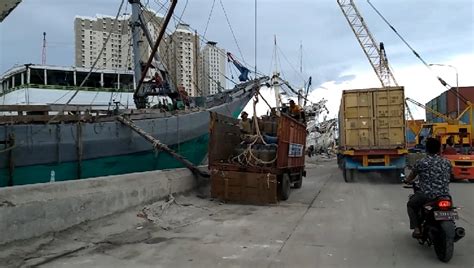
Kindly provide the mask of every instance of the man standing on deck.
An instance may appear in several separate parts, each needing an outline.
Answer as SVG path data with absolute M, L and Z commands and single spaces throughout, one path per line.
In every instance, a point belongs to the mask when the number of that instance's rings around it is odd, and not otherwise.
M 289 110 L 290 114 L 293 118 L 298 120 L 302 119 L 304 120 L 302 108 L 293 101 L 295 100 L 290 100 L 290 105 Z
M 248 118 L 248 115 L 245 111 L 241 113 L 241 119 L 239 123 L 239 127 L 242 133 L 245 134 L 251 134 L 252 131 L 251 126 L 251 122 Z

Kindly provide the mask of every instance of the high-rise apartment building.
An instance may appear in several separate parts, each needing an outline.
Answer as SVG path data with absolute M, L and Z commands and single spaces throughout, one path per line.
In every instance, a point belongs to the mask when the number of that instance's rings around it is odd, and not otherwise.
M 179 87 L 184 87 L 189 96 L 198 96 L 203 94 L 200 87 L 199 76 L 200 71 L 199 68 L 199 36 L 190 29 L 189 25 L 185 24 L 179 24 L 175 31 L 171 35 L 166 38 L 165 45 L 161 54 L 164 55 L 163 60 L 169 72 L 171 81 L 174 84 Z
M 94 18 L 90 17 L 76 16 L 74 24 L 75 36 L 75 65 L 79 67 L 91 67 L 97 58 L 107 39 L 108 33 L 113 32 L 107 43 L 103 52 L 96 65 L 98 68 L 117 69 L 133 69 L 133 53 L 131 37 L 130 22 L 130 15 L 121 16 L 115 21 L 115 17 L 104 15 L 98 15 Z M 163 18 L 156 15 L 152 10 L 147 10 L 143 13 L 153 41 L 157 37 Z M 142 35 L 140 44 L 142 61 L 145 63 L 151 51 L 151 49 L 144 35 Z
M 217 47 L 217 43 L 209 41 L 203 48 L 201 52 L 201 58 L 202 56 L 201 65 L 201 87 L 204 95 L 212 95 L 217 93 L 226 87 L 226 80 L 225 76 L 226 70 L 226 52 L 224 49 Z

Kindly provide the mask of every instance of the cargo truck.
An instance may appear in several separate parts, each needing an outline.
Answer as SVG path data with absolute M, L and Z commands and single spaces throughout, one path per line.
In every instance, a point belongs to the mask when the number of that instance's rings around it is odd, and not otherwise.
M 211 176 L 211 197 L 225 201 L 253 204 L 268 204 L 288 199 L 291 185 L 295 188 L 301 188 L 303 179 L 306 175 L 305 168 L 306 126 L 300 122 L 283 113 L 276 115 L 259 119 L 259 131 L 250 136 L 265 136 L 265 140 L 269 140 L 268 144 L 256 143 L 250 146 L 243 141 L 238 120 L 216 113 L 211 113 L 209 149 L 209 168 Z
M 405 108 L 404 87 L 385 87 L 380 88 L 349 90 L 343 91 L 339 113 L 339 138 L 338 163 L 343 172 L 345 182 L 352 182 L 358 171 L 386 171 L 398 178 L 405 168 L 407 154 L 405 132 L 405 118 L 404 114 Z

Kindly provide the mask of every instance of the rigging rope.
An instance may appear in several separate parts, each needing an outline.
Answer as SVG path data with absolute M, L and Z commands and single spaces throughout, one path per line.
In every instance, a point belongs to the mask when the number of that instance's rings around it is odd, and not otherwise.
M 212 82 L 219 86 L 221 89 L 225 89 L 222 85 L 207 73 L 208 78 L 212 80 Z M 191 81 L 196 88 L 198 92 L 202 95 L 202 90 L 199 85 L 195 82 L 195 79 L 191 79 L 193 80 Z M 225 74 L 222 73 L 218 70 L 216 71 L 229 81 L 234 84 L 238 84 L 236 82 L 231 79 Z M 175 60 L 182 69 L 184 69 L 182 64 L 179 60 L 177 55 L 174 54 L 174 58 Z M 168 51 L 171 46 L 164 42 L 163 45 L 165 46 L 167 53 Z M 166 31 L 171 41 L 173 41 L 172 34 L 170 31 Z M 218 53 L 227 57 L 227 55 L 223 53 L 219 50 L 217 50 Z M 177 89 L 177 81 L 173 81 L 176 87 Z M 181 22 L 183 21 L 179 18 L 177 19 Z M 155 20 L 157 18 L 153 17 L 154 21 Z M 201 37 L 206 40 L 208 40 L 204 37 Z M 194 30 L 193 28 L 189 27 L 190 29 Z
M 255 69 L 254 71 L 252 66 L 251 68 L 248 63 L 247 63 L 241 58 L 239 58 L 235 57 L 240 61 L 246 63 L 244 64 L 243 64 L 247 69 L 252 70 L 253 70 L 254 73 L 261 76 L 265 76 L 267 75 L 259 72 L 255 72 Z M 200 44 L 204 44 L 207 42 L 212 41 L 204 37 L 202 37 L 200 41 Z M 174 20 L 175 19 L 177 19 L 182 23 L 187 23 L 175 15 L 173 15 Z M 218 51 L 219 54 L 225 57 L 227 57 L 227 54 L 222 52 L 223 51 Z M 189 27 L 190 29 L 194 31 L 200 33 L 196 29 L 190 26 Z M 162 7 L 165 5 L 155 1 L 156 3 Z M 234 36 L 234 40 L 236 40 L 235 38 L 235 34 Z M 242 54 L 241 52 L 240 50 L 240 54 Z M 230 79 L 229 80 L 230 82 Z
M 237 47 L 243 62 L 247 65 L 248 65 L 245 60 L 245 59 L 241 50 L 234 32 L 228 16 L 223 4 L 222 0 L 219 0 L 228 25 L 232 34 L 234 41 Z
M 106 47 L 106 45 L 110 39 L 112 35 L 112 32 L 115 30 L 116 24 L 109 32 L 105 41 L 95 60 L 88 73 L 81 83 L 79 87 L 65 104 L 66 105 L 68 105 L 75 97 L 86 82 L 87 81 L 98 62 Z M 114 21 L 117 21 L 122 9 L 125 0 L 122 0 L 120 4 L 119 8 L 116 14 Z
M 213 0 L 211 8 L 207 21 L 205 29 L 203 34 L 203 38 L 205 38 L 208 28 L 212 15 L 214 9 L 215 3 L 216 0 Z

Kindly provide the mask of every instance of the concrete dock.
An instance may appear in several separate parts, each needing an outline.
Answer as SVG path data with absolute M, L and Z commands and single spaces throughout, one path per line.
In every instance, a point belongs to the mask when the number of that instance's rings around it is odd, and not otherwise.
M 465 182 L 451 183 L 451 191 L 456 205 L 461 207 L 458 225 L 466 228 L 467 236 L 456 244 L 454 256 L 450 263 L 444 264 L 436 258 L 433 248 L 422 246 L 411 238 L 406 211 L 406 201 L 411 190 L 403 189 L 401 184 L 387 181 L 382 175 L 360 176 L 355 183 L 348 184 L 344 182 L 340 171 L 333 160 L 322 160 L 308 165 L 308 176 L 304 181 L 302 189 L 293 190 L 288 201 L 272 206 L 256 206 L 225 204 L 195 192 L 182 195 L 173 195 L 154 203 L 135 206 L 125 211 L 81 224 L 63 231 L 44 235 L 38 238 L 10 243 L 0 247 L 0 264 L 9 267 L 28 266 L 51 267 L 378 267 L 474 267 L 474 194 L 474 184 Z

